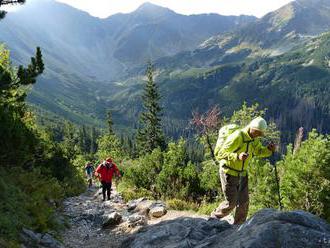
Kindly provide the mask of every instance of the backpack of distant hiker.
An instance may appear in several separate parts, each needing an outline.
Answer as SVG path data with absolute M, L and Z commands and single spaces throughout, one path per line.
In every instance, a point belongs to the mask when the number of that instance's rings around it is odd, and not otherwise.
M 235 131 L 240 129 L 240 127 L 238 125 L 234 124 L 228 124 L 230 125 L 223 126 L 219 131 L 218 137 L 214 152 L 214 155 L 217 157 L 218 154 L 226 140 L 228 136 L 235 132 Z
M 88 175 L 89 173 L 89 175 L 93 173 L 94 169 L 91 165 L 90 165 L 85 168 L 85 169 L 87 173 Z

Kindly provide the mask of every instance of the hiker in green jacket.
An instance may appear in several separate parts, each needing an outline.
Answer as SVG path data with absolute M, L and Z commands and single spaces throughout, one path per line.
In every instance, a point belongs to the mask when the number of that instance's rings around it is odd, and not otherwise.
M 247 127 L 235 131 L 227 137 L 220 149 L 216 154 L 216 158 L 220 164 L 220 176 L 222 189 L 225 199 L 211 215 L 212 217 L 221 218 L 227 216 L 236 206 L 236 210 L 234 218 L 234 224 L 242 224 L 246 219 L 248 212 L 249 203 L 248 182 L 248 176 L 247 171 L 250 160 L 255 156 L 262 157 L 269 157 L 275 152 L 276 146 L 271 142 L 267 147 L 263 147 L 258 137 L 263 136 L 267 128 L 267 123 L 263 118 L 259 117 L 251 121 Z

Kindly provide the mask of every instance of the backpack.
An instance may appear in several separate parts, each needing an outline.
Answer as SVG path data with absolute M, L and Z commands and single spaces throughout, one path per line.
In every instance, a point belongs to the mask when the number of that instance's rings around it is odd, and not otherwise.
M 235 132 L 235 131 L 240 129 L 240 127 L 238 125 L 234 124 L 230 124 L 222 127 L 219 131 L 217 142 L 214 150 L 214 154 L 217 158 L 217 156 L 222 147 L 229 135 L 230 135 Z
M 88 174 L 92 174 L 92 173 L 94 170 L 93 166 L 90 165 L 85 168 L 85 169 L 87 173 Z

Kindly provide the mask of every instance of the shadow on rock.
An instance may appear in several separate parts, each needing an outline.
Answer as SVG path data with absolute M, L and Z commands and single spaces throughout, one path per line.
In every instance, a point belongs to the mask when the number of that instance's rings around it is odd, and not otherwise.
M 180 248 L 189 247 L 229 247 L 262 248 L 266 247 L 270 248 L 274 247 L 330 247 L 330 225 L 323 220 L 309 213 L 302 211 L 281 212 L 273 209 L 264 209 L 257 213 L 241 226 L 232 226 L 226 222 L 213 219 L 208 220 L 201 218 L 180 218 L 168 221 L 164 221 L 152 226 L 148 226 L 144 227 L 124 241 L 121 247 L 133 247 L 137 248 L 158 247 L 176 247 Z

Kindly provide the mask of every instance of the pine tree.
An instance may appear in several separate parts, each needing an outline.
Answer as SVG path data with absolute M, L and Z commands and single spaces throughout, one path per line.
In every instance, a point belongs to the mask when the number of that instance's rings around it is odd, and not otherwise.
M 26 3 L 25 2 L 25 0 L 0 0 L 0 7 L 4 5 L 20 4 Z M 6 14 L 6 11 L 1 11 L 0 9 L 0 19 L 4 18 Z
M 95 128 L 93 127 L 91 130 L 91 136 L 90 149 L 90 153 L 93 154 L 96 152 L 97 148 L 97 142 L 96 144 L 97 137 L 95 136 L 97 136 Z
M 111 111 L 108 111 L 107 115 L 108 133 L 105 134 L 97 139 L 97 152 L 96 156 L 101 160 L 110 157 L 114 159 L 118 162 L 118 161 L 122 161 L 126 155 L 123 146 L 123 139 L 122 135 L 120 140 L 113 130 L 113 123 Z
M 111 111 L 108 111 L 107 115 L 107 119 L 108 127 L 109 135 L 113 135 L 115 134 L 113 128 L 113 124 L 112 115 Z
M 78 140 L 76 127 L 71 123 L 67 121 L 67 122 L 64 123 L 64 127 L 63 132 L 64 130 L 63 136 L 63 140 L 60 145 L 65 154 L 66 157 L 73 160 L 76 155 L 77 151 L 77 144 L 79 143 Z
M 14 75 L 9 62 L 9 52 L 2 47 L 0 47 L 0 103 L 7 101 L 12 102 L 18 101 L 19 102 L 24 102 L 26 95 L 24 90 L 19 90 L 20 87 L 23 86 L 34 84 L 38 75 L 42 74 L 44 70 L 44 65 L 40 48 L 37 46 L 35 57 L 31 57 L 31 62 L 26 68 L 21 65 L 18 68 L 16 75 Z
M 161 98 L 158 88 L 156 84 L 153 79 L 154 68 L 149 61 L 146 72 L 147 80 L 144 90 L 144 93 L 142 97 L 143 103 L 144 112 L 141 113 L 140 118 L 140 126 L 138 130 L 137 139 L 137 147 L 140 155 L 143 155 L 147 153 L 151 153 L 154 149 L 159 147 L 164 150 L 165 144 L 164 136 L 161 124 L 162 109 L 159 102 Z

